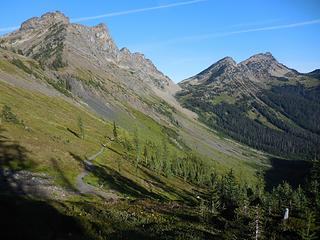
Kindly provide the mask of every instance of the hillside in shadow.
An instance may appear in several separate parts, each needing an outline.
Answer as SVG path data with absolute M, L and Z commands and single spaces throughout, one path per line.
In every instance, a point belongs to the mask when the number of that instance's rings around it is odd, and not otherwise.
M 90 239 L 76 219 L 61 213 L 54 207 L 45 201 L 37 200 L 27 197 L 21 184 L 13 174 L 20 170 L 28 170 L 34 163 L 28 157 L 28 151 L 18 143 L 10 140 L 3 135 L 5 129 L 0 129 L 0 212 L 2 217 L 0 219 L 0 231 L 1 239 L 37 239 L 41 240 L 64 239 Z
M 264 178 L 266 183 L 266 188 L 269 192 L 274 187 L 280 184 L 284 181 L 288 182 L 293 188 L 297 188 L 299 185 L 303 185 L 305 182 L 305 180 L 309 173 L 312 166 L 310 162 L 306 161 L 293 160 L 289 160 L 278 158 L 271 158 L 270 160 L 272 167 L 266 171 Z

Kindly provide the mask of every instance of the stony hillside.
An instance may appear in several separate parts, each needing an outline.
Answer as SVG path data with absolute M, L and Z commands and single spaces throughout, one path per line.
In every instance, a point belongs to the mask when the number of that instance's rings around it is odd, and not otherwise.
M 320 140 L 318 119 L 320 115 L 319 108 L 319 80 L 317 76 L 317 70 L 308 74 L 302 74 L 280 63 L 269 53 L 255 55 L 244 61 L 237 64 L 232 58 L 228 57 L 219 61 L 195 76 L 185 80 L 178 84 L 184 89 L 176 95 L 182 104 L 200 115 L 200 119 L 209 126 L 241 142 L 261 150 L 280 156 L 301 159 L 311 159 L 318 154 Z

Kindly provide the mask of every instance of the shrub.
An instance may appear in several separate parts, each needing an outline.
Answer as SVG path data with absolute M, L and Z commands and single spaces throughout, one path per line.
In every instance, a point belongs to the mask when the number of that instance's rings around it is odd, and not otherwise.
M 31 74 L 32 74 L 32 71 L 19 59 L 12 59 L 11 63 L 15 65 L 19 68 L 26 72 L 26 73 Z
M 4 121 L 16 124 L 20 124 L 21 123 L 17 117 L 12 111 L 10 106 L 6 105 L 5 104 L 2 110 L 1 116 Z
M 85 135 L 84 129 L 84 125 L 81 117 L 79 115 L 78 120 L 78 125 L 80 133 L 80 135 L 79 135 L 81 139 L 84 139 Z

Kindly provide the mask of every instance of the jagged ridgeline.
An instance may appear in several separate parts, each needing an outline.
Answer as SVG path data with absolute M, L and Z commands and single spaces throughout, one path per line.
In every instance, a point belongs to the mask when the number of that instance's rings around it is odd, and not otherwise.
M 269 153 L 291 159 L 313 159 L 320 154 L 320 84 L 318 70 L 312 72 L 308 74 L 302 74 L 279 63 L 269 52 L 265 54 L 257 54 L 238 64 L 230 57 L 222 59 L 197 75 L 180 83 L 183 90 L 176 95 L 183 105 L 199 114 L 200 120 L 212 128 L 240 142 Z

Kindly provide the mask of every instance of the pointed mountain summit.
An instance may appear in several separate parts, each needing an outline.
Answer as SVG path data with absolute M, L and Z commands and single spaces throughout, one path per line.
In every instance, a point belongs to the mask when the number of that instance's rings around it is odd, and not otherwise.
M 268 53 L 260 53 L 252 56 L 246 60 L 240 63 L 240 65 L 246 72 L 247 68 L 252 73 L 255 78 L 261 81 L 265 81 L 264 80 L 263 78 L 274 77 L 283 77 L 290 72 L 293 73 L 290 69 L 277 61 L 270 52 L 266 52 Z
M 213 64 L 209 67 L 195 76 L 187 79 L 178 84 L 182 85 L 180 86 L 191 84 L 189 85 L 209 84 L 213 81 L 215 81 L 221 76 L 228 74 L 229 72 L 233 72 L 236 68 L 237 64 L 233 58 L 229 57 L 226 57 L 222 59 Z
M 69 18 L 67 17 L 62 13 L 58 11 L 54 12 L 50 12 L 45 14 L 40 17 L 34 17 L 22 23 L 20 29 L 18 30 L 22 31 L 33 30 L 38 28 L 42 26 L 49 26 L 58 23 L 69 24 L 70 22 Z
M 228 57 L 223 58 L 215 63 L 216 64 L 211 65 L 211 67 L 214 67 L 218 65 L 232 66 L 236 66 L 237 64 L 235 60 L 231 57 L 227 56 Z

